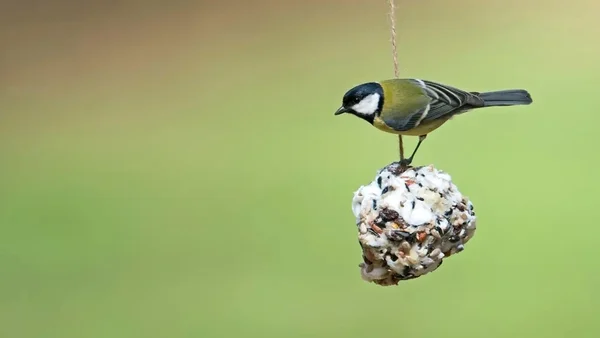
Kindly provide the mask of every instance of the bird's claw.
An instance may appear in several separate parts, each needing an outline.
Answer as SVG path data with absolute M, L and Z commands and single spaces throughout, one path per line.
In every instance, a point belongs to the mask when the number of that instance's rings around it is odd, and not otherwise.
M 407 158 L 400 160 L 400 165 L 401 167 L 405 167 L 405 168 L 409 167 L 412 161 L 412 159 L 410 158 Z

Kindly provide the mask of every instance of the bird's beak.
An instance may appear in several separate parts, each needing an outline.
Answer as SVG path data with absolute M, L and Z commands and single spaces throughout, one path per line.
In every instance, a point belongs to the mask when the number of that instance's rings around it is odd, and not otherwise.
M 339 108 L 334 114 L 335 115 L 339 115 L 345 113 L 346 113 L 349 111 L 344 107 L 343 106 Z

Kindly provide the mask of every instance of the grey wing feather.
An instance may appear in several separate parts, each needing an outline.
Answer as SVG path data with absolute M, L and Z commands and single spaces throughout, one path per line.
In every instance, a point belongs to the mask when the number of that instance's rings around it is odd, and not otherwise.
M 425 84 L 424 89 L 426 93 L 431 99 L 430 109 L 423 121 L 430 121 L 450 114 L 454 115 L 479 106 L 483 106 L 483 102 L 480 98 L 473 94 L 456 88 L 429 81 L 422 80 L 423 84 Z
M 382 113 L 381 118 L 385 123 L 385 124 L 397 131 L 406 131 L 411 129 L 415 127 L 420 123 L 422 116 L 424 112 L 427 108 L 427 106 L 424 107 L 417 110 L 413 113 L 405 117 L 401 117 L 389 116 Z

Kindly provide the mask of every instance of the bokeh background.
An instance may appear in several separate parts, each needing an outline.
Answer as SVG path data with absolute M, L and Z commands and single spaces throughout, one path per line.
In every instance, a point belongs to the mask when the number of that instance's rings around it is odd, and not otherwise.
M 362 82 L 390 78 L 393 74 L 386 0 L 255 1 L 1 1 L 0 7 L 0 336 L 9 338 L 230 337 L 580 337 L 600 337 L 597 209 L 598 198 L 597 111 L 600 46 L 597 1 L 409 1 L 397 0 L 399 56 L 402 76 L 424 78 L 475 91 L 520 87 L 532 92 L 534 105 L 477 112 L 456 118 L 428 138 L 417 156 L 416 164 L 432 164 L 450 173 L 460 189 L 473 200 L 479 217 L 478 231 L 463 253 L 449 259 L 433 274 L 386 289 L 360 280 L 358 265 L 361 259 L 350 203 L 354 190 L 372 180 L 377 169 L 397 159 L 396 137 L 376 131 L 357 118 L 332 116 L 347 88 Z M 409 151 L 417 140 L 406 139 Z

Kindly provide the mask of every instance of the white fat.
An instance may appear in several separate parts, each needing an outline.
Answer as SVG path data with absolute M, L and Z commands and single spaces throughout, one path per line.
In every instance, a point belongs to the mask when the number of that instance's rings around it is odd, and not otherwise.
M 376 93 L 367 96 L 358 103 L 352 106 L 352 110 L 360 114 L 367 115 L 372 115 L 377 111 L 379 104 L 380 99 L 380 95 Z
M 429 206 L 422 202 L 418 201 L 415 206 L 410 215 L 410 217 L 406 220 L 409 224 L 420 225 L 427 223 L 433 220 L 435 216 L 431 211 Z

